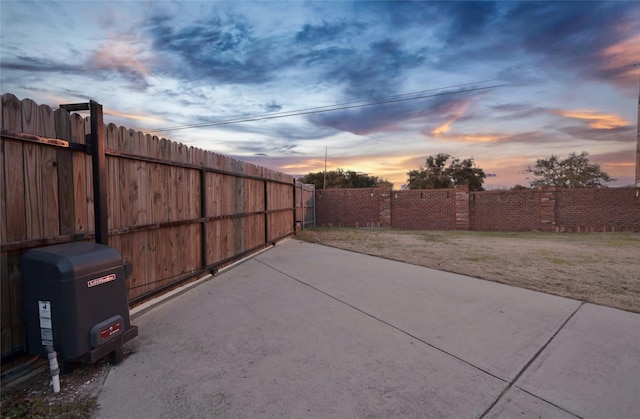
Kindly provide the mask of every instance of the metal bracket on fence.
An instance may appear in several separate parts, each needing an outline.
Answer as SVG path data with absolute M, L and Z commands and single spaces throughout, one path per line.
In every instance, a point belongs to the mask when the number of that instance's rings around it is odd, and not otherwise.
M 107 201 L 105 142 L 105 137 L 102 105 L 94 101 L 86 103 L 66 104 L 60 105 L 60 108 L 70 112 L 85 111 L 90 111 L 90 116 L 91 132 L 87 137 L 87 152 L 91 154 L 92 158 L 93 190 L 94 194 L 94 206 L 95 240 L 96 243 L 108 245 L 108 232 Z

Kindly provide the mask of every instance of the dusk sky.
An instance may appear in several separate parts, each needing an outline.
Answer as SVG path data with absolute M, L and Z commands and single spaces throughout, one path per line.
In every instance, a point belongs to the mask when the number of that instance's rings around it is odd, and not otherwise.
M 56 108 L 61 104 L 95 100 L 103 105 L 106 123 L 111 122 L 299 176 L 323 170 L 325 153 L 328 149 L 328 168 L 360 171 L 390 180 L 397 189 L 407 182 L 407 171 L 419 168 L 429 154 L 448 153 L 459 158 L 471 157 L 489 175 L 484 184 L 487 190 L 529 184 L 524 170 L 539 158 L 584 151 L 618 181 L 609 186 L 630 186 L 634 181 L 640 67 L 632 65 L 640 63 L 640 1 L 581 2 L 527 1 L 490 2 L 278 1 L 255 2 L 137 1 L 1 1 L 0 90 Z M 260 120 L 220 125 L 215 123 L 254 118 Z M 289 112 L 303 115 L 264 119 L 260 117 L 282 116 Z

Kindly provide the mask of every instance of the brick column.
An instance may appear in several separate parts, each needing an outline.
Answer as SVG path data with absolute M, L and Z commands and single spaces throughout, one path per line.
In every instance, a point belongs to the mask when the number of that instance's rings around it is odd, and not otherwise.
M 391 187 L 383 186 L 378 188 L 379 194 L 379 223 L 380 227 L 386 228 L 390 228 L 392 224 L 391 203 Z
M 469 187 L 468 185 L 456 185 L 455 188 L 455 212 L 456 230 L 470 230 L 470 218 Z
M 556 186 L 550 186 L 548 187 L 542 187 L 540 196 L 539 219 L 539 229 L 542 231 L 549 231 L 553 232 L 557 230 L 556 222 L 557 218 L 556 195 Z

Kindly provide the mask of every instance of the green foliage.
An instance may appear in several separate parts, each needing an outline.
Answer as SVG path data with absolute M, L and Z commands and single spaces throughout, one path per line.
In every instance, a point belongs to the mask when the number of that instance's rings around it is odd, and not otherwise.
M 407 189 L 432 189 L 451 188 L 457 185 L 469 185 L 470 191 L 479 191 L 483 190 L 482 185 L 486 176 L 483 170 L 475 165 L 473 158 L 469 158 L 461 160 L 444 153 L 440 153 L 435 156 L 430 156 L 426 158 L 425 167 L 417 170 L 412 170 L 407 173 L 409 177 L 407 185 Z
M 336 170 L 326 172 L 326 183 L 327 189 L 338 188 L 369 188 L 384 185 L 392 186 L 392 183 L 374 176 L 349 170 L 345 171 L 340 168 Z M 325 173 L 322 171 L 314 173 L 310 173 L 297 180 L 307 184 L 314 184 L 317 189 L 323 189 Z
M 599 164 L 589 162 L 588 153 L 583 151 L 581 154 L 572 153 L 565 159 L 560 159 L 557 155 L 552 155 L 545 159 L 538 159 L 534 167 L 529 166 L 525 172 L 533 174 L 536 178 L 530 182 L 531 187 L 550 186 L 554 186 L 562 188 L 593 188 L 606 187 L 605 183 L 611 182 L 616 180 L 602 170 Z

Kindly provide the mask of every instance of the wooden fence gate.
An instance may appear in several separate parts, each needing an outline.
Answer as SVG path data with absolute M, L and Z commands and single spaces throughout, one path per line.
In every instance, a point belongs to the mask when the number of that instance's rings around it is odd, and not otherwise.
M 188 281 L 197 278 L 295 233 L 296 220 L 307 220 L 309 216 L 308 190 L 303 186 L 298 208 L 294 178 L 283 173 L 111 124 L 93 124 L 104 130 L 105 199 L 102 203 L 95 195 L 93 153 L 96 147 L 91 135 L 92 121 L 73 112 L 74 106 L 53 110 L 47 106 L 39 106 L 29 99 L 20 101 L 12 94 L 3 94 L 2 99 L 0 153 L 0 223 L 1 345 L 3 359 L 22 350 L 24 335 L 21 311 L 21 283 L 20 262 L 22 254 L 31 248 L 79 240 L 92 241 L 96 239 L 95 217 L 105 217 L 108 244 L 118 250 L 133 267 L 133 273 L 128 280 L 128 300 L 132 306 Z M 99 203 L 106 215 L 94 210 Z
M 311 227 L 315 227 L 315 186 L 311 184 L 296 183 L 295 195 L 296 199 L 296 229 L 302 229 Z

